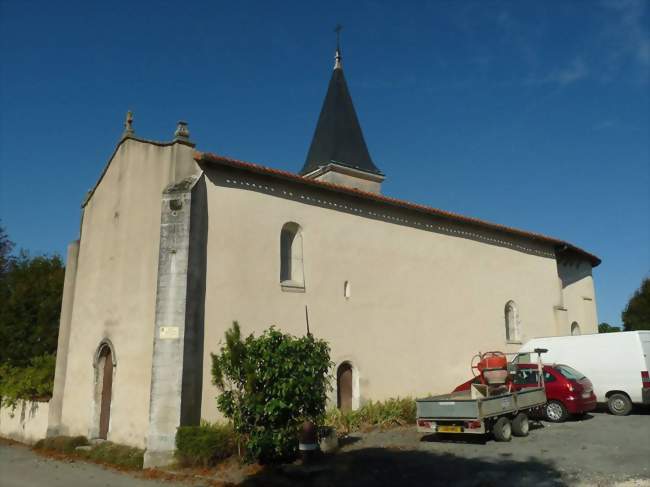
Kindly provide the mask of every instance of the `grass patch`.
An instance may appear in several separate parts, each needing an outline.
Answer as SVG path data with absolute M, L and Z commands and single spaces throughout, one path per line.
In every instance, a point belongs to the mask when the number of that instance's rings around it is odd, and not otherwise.
M 409 397 L 403 398 L 391 398 L 384 401 L 370 401 L 357 410 L 347 412 L 343 412 L 336 408 L 327 411 L 325 421 L 325 425 L 335 427 L 339 432 L 348 433 L 372 427 L 379 427 L 384 428 L 392 426 L 399 426 L 409 424 L 414 424 L 416 419 L 416 405 L 415 400 Z
M 88 439 L 84 436 L 76 436 L 72 437 L 66 436 L 57 436 L 43 439 L 40 440 L 34 444 L 34 449 L 39 450 L 52 451 L 69 454 L 74 452 L 76 447 L 81 446 L 85 446 L 89 444 Z
M 142 469 L 143 465 L 144 450 L 137 448 L 110 442 L 103 442 L 94 446 L 89 450 L 84 450 L 76 451 L 76 455 L 96 462 L 109 464 L 129 469 Z
M 202 422 L 201 426 L 184 426 L 178 428 L 176 438 L 176 457 L 180 465 L 184 467 L 204 467 L 213 466 L 220 461 L 233 455 L 236 451 L 236 437 L 232 425 L 221 423 L 212 423 Z
M 46 452 L 54 452 L 81 458 L 100 463 L 108 464 L 129 469 L 142 469 L 143 463 L 144 450 L 110 442 L 104 442 L 94 445 L 88 450 L 75 450 L 80 446 L 88 446 L 89 442 L 86 437 L 82 436 L 68 437 L 70 436 L 58 436 L 39 440 L 33 447 L 36 450 L 40 450 Z

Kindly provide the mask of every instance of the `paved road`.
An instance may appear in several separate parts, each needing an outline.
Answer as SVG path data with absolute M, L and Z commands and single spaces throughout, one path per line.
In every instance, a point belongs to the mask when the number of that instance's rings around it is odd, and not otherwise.
M 182 487 L 188 487 L 187 484 L 153 481 L 135 477 L 131 475 L 103 468 L 97 465 L 83 462 L 68 462 L 49 459 L 37 455 L 28 448 L 21 445 L 8 445 L 0 442 L 0 487 Z

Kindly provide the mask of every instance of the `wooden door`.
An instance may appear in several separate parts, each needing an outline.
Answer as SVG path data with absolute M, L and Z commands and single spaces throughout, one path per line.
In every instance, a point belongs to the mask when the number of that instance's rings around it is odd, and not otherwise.
M 337 379 L 337 405 L 341 411 L 351 411 L 352 407 L 352 368 L 350 364 L 344 363 L 338 368 Z
M 110 409 L 112 393 L 113 365 L 111 349 L 106 346 L 102 352 L 104 358 L 101 397 L 100 423 L 99 428 L 99 438 L 103 439 L 107 439 L 107 435 L 109 427 L 110 417 Z

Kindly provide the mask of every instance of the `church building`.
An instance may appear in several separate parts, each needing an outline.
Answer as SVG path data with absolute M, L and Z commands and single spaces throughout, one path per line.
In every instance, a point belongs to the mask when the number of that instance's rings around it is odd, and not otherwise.
M 469 359 L 480 350 L 517 351 L 521 343 L 533 337 L 598 332 L 592 269 L 601 263 L 597 257 L 565 241 L 382 195 L 381 187 L 386 175 L 371 158 L 348 88 L 337 48 L 334 68 L 304 165 L 296 174 L 195 149 L 186 122 L 179 122 L 172 141 L 148 141 L 135 134 L 130 113 L 121 139 L 84 203 L 79 239 L 69 245 L 59 336 L 54 393 L 50 406 L 48 434 L 83 435 L 146 448 L 145 466 L 163 465 L 171 460 L 177 426 L 217 420 L 216 389 L 211 383 L 210 354 L 218 351 L 226 329 L 238 320 L 244 334 L 259 334 L 271 325 L 297 336 L 310 332 L 329 343 L 335 367 L 331 406 L 355 410 L 366 401 L 447 392 L 470 376 Z

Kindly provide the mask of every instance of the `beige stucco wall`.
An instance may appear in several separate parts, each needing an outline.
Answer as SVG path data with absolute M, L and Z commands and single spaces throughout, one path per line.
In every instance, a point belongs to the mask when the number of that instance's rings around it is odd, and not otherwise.
M 179 143 L 163 145 L 128 139 L 120 144 L 102 179 L 85 208 L 82 225 L 73 310 L 71 320 L 61 433 L 91 435 L 97 427 L 94 411 L 95 374 L 93 359 L 101 340 L 107 338 L 114 344 L 116 365 L 114 371 L 109 440 L 144 447 L 148 423 L 151 366 L 159 245 L 161 192 L 170 182 L 179 180 L 196 171 L 197 167 L 192 159 L 192 148 Z
M 0 437 L 8 438 L 25 443 L 32 444 L 46 436 L 46 432 L 48 425 L 49 403 L 45 402 L 20 401 L 17 405 L 15 409 L 4 406 L 0 407 Z
M 560 259 L 557 265 L 558 272 L 562 285 L 562 305 L 565 318 L 558 323 L 557 335 L 570 335 L 572 322 L 578 323 L 582 334 L 597 333 L 598 329 L 597 311 L 591 265 L 584 260 L 576 258 Z
M 217 393 L 210 381 L 210 352 L 217 351 L 224 332 L 233 320 L 238 320 L 244 333 L 259 332 L 273 324 L 292 334 L 305 334 L 305 305 L 309 308 L 311 333 L 330 342 L 335 363 L 350 359 L 355 369 L 360 401 L 398 396 L 446 392 L 470 376 L 469 362 L 475 352 L 493 350 L 517 351 L 519 345 L 505 343 L 504 306 L 510 300 L 517 302 L 522 339 L 556 334 L 554 309 L 561 305 L 561 287 L 552 247 L 525 241 L 519 241 L 423 216 L 357 201 L 344 197 L 233 170 L 206 169 L 209 219 L 206 288 L 204 374 L 202 416 L 210 420 L 217 417 L 214 397 Z M 294 221 L 303 228 L 304 269 L 306 288 L 304 293 L 282 291 L 279 281 L 280 265 L 280 230 L 284 223 Z M 351 298 L 344 298 L 344 281 L 351 283 Z

